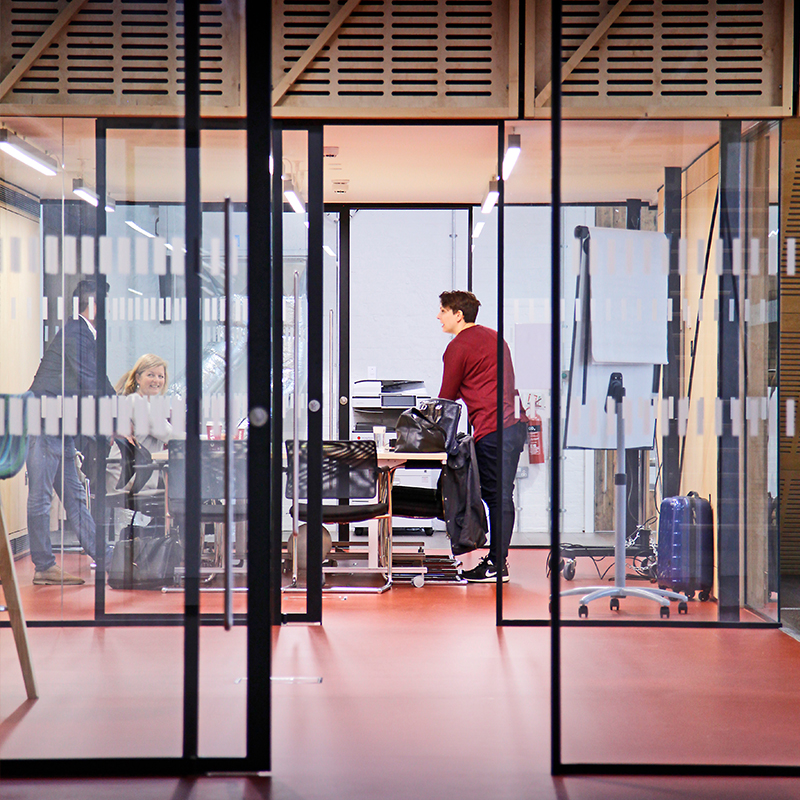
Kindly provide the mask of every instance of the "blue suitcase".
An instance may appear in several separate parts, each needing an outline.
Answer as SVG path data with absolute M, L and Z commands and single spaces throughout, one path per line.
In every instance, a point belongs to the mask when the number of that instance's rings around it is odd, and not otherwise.
M 696 493 L 690 492 L 688 496 L 666 498 L 661 502 L 658 532 L 657 576 L 659 587 L 681 592 L 692 598 L 698 591 L 700 600 L 708 600 L 713 584 L 714 551 L 713 534 L 713 512 L 709 501 L 699 497 Z

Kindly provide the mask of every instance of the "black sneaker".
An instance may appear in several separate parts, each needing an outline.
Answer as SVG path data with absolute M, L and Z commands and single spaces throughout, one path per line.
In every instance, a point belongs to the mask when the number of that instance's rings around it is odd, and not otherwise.
M 480 582 L 489 583 L 496 582 L 497 576 L 497 571 L 495 566 L 489 556 L 484 556 L 475 568 L 461 572 L 461 577 L 469 582 Z M 509 582 L 508 562 L 505 560 L 502 572 L 502 582 Z

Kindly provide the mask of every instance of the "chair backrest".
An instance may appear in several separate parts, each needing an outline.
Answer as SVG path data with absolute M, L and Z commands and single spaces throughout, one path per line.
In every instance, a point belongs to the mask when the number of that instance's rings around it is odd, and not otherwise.
M 25 462 L 27 453 L 27 399 L 31 394 L 27 393 L 22 395 L 14 395 L 0 394 L 0 479 L 6 479 L 12 477 L 20 471 Z
M 225 496 L 224 478 L 225 440 L 202 440 L 201 444 L 201 501 L 222 500 Z M 168 463 L 168 500 L 173 501 L 185 501 L 185 465 L 186 461 L 184 440 L 171 440 L 168 445 L 169 458 Z M 237 440 L 233 442 L 234 448 L 233 470 L 234 500 L 244 502 L 247 498 L 247 440 Z
M 323 441 L 322 476 L 322 499 L 368 499 L 374 497 L 377 490 L 378 468 L 376 443 L 372 440 L 339 440 L 335 441 Z M 299 487 L 298 498 L 307 499 L 308 493 L 308 441 L 299 441 Z M 286 497 L 292 499 L 294 495 L 293 456 L 293 441 L 289 440 L 286 444 L 288 467 L 287 474 Z

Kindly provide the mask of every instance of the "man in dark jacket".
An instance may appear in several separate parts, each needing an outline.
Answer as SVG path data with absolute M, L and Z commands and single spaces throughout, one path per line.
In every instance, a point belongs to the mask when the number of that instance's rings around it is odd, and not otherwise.
M 472 292 L 454 291 L 440 294 L 440 311 L 437 316 L 445 333 L 454 335 L 443 356 L 444 370 L 439 397 L 454 400 L 463 399 L 469 413 L 480 477 L 481 494 L 489 510 L 490 530 L 490 551 L 475 568 L 461 573 L 470 582 L 495 582 L 499 567 L 503 582 L 508 580 L 507 556 L 515 517 L 513 491 L 518 462 L 526 439 L 527 419 L 522 411 L 516 411 L 514 399 L 516 393 L 514 371 L 508 346 L 503 341 L 503 418 L 502 485 L 498 486 L 497 474 L 498 440 L 498 405 L 497 400 L 498 378 L 497 361 L 498 335 L 496 331 L 475 323 L 480 302 Z
M 27 522 L 31 556 L 35 566 L 34 585 L 76 585 L 85 583 L 82 578 L 62 571 L 54 558 L 50 536 L 50 512 L 54 488 L 65 507 L 67 518 L 87 554 L 94 560 L 95 552 L 95 523 L 85 503 L 84 490 L 79 478 L 75 461 L 76 450 L 73 436 L 43 435 L 30 437 L 27 463 L 29 490 L 27 508 Z M 76 299 L 79 315 L 74 318 L 70 316 L 46 348 L 30 390 L 36 397 L 92 397 L 98 395 L 96 336 L 94 325 L 97 285 L 94 280 L 81 280 L 73 292 L 73 305 Z M 105 390 L 99 393 L 110 395 L 114 393 L 110 382 L 105 378 Z

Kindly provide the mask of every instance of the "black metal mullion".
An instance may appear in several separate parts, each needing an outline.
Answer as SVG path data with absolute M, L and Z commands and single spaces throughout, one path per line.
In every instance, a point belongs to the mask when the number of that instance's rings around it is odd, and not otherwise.
M 682 193 L 681 189 L 682 171 L 681 167 L 666 167 L 665 171 L 664 190 L 664 230 L 670 241 L 668 296 L 674 312 L 681 307 L 681 277 L 679 273 L 679 245 L 681 230 Z M 680 386 L 683 363 L 682 325 L 679 313 L 673 313 L 668 322 L 668 364 L 663 367 L 663 398 L 679 398 L 681 394 Z M 662 497 L 676 496 L 680 494 L 679 454 L 680 446 L 677 415 L 668 420 L 663 443 Z
M 559 563 L 561 542 L 560 527 L 561 486 L 560 435 L 561 405 L 561 308 L 560 304 L 561 288 L 561 123 L 562 21 L 562 0 L 553 0 L 551 7 L 552 22 L 551 29 L 551 218 L 551 410 L 550 465 L 551 495 L 550 499 L 551 553 L 550 588 L 551 634 L 550 638 L 551 656 L 551 774 L 563 774 L 561 731 L 561 630 L 560 571 L 554 566 Z
M 467 210 L 468 216 L 467 255 L 467 291 L 472 292 L 473 288 L 473 244 L 472 233 L 474 222 L 474 207 L 470 206 Z M 453 287 L 455 290 L 457 287 Z
M 339 309 L 338 386 L 339 401 L 338 428 L 338 438 L 343 439 L 349 438 L 350 426 L 350 320 L 351 311 L 350 300 L 350 244 L 351 221 L 349 208 L 341 208 L 339 212 L 339 294 L 338 301 Z M 342 403 L 342 398 L 346 399 L 347 403 Z
M 95 264 L 99 264 L 99 238 L 106 235 L 106 221 L 105 200 L 107 192 L 106 128 L 102 120 L 96 120 L 95 127 L 96 190 L 100 200 L 96 208 L 96 227 L 94 244 L 95 254 Z M 95 404 L 99 402 L 98 398 L 106 393 L 107 360 L 106 283 L 105 277 L 98 271 L 95 327 L 97 331 L 97 380 Z M 108 544 L 106 532 L 106 487 L 104 481 L 96 481 L 92 513 L 96 523 L 95 553 L 96 575 L 102 576 L 107 573 L 106 552 Z M 94 598 L 95 604 L 95 620 L 102 620 L 106 616 L 105 603 L 105 580 L 95 580 Z M 99 435 L 99 430 L 96 434 L 96 476 L 105 475 L 107 467 L 106 458 L 106 437 Z M 95 407 L 95 419 L 100 420 L 99 408 Z
M 323 295 L 323 130 L 321 124 L 308 128 L 308 218 L 309 222 L 307 284 L 308 324 L 308 399 L 307 408 L 308 456 L 307 585 L 307 598 L 306 613 L 309 621 L 322 622 L 322 473 L 323 363 L 323 314 L 324 310 Z
M 331 402 L 338 402 L 338 439 L 350 439 L 351 400 L 350 387 L 350 322 L 351 318 L 350 291 L 350 244 L 351 226 L 350 207 L 339 208 L 339 225 L 338 262 L 339 266 L 338 319 L 338 400 L 331 398 Z M 340 524 L 338 532 L 339 541 L 350 541 L 349 524 Z M 339 505 L 349 505 L 349 499 L 339 499 Z
M 272 317 L 270 330 L 260 335 L 270 337 L 271 365 L 263 351 L 256 348 L 252 325 L 261 326 L 267 321 L 263 318 L 257 321 L 254 316 L 250 325 L 251 356 L 249 384 L 252 404 L 256 405 L 253 386 L 261 384 L 263 374 L 273 374 L 271 399 L 264 395 L 262 408 L 270 408 L 270 430 L 272 461 L 273 466 L 270 481 L 272 506 L 270 515 L 263 517 L 270 520 L 270 546 L 269 550 L 270 566 L 270 605 L 272 624 L 281 624 L 281 573 L 283 472 L 281 467 L 283 456 L 283 384 L 280 377 L 283 367 L 283 229 L 282 194 L 282 169 L 273 167 L 272 184 L 273 212 L 271 222 L 272 237 L 271 306 Z M 271 139 L 273 162 L 277 165 L 282 164 L 282 129 L 279 124 L 273 127 Z M 254 151 L 252 158 L 259 159 L 259 152 Z M 250 288 L 251 302 L 255 287 Z M 252 307 L 267 307 L 264 303 Z M 250 182 L 251 194 L 254 187 Z M 256 227 L 256 220 L 250 217 Z M 256 483 L 253 491 L 258 491 Z M 254 85 L 254 92 L 259 92 Z
M 739 237 L 740 223 L 740 179 L 741 171 L 742 125 L 740 121 L 727 120 L 720 123 L 720 155 L 719 218 L 723 261 L 722 274 L 719 278 L 718 367 L 718 393 L 723 405 L 722 433 L 718 440 L 718 479 L 717 514 L 719 569 L 719 619 L 725 621 L 738 620 L 740 611 L 739 579 L 740 575 L 739 539 L 739 432 L 733 429 L 731 413 L 731 401 L 738 398 L 741 403 L 739 387 L 740 339 L 736 278 L 733 274 L 733 241 Z
M 250 308 L 258 311 L 248 316 L 248 411 L 250 422 L 248 436 L 248 575 L 246 740 L 246 758 L 251 769 L 271 770 L 271 626 L 280 619 L 280 576 L 282 455 L 281 451 L 282 421 L 282 258 L 275 258 L 272 250 L 274 218 L 280 224 L 280 214 L 273 215 L 269 160 L 273 142 L 270 94 L 263 89 L 271 84 L 271 4 L 246 2 L 245 9 L 247 48 L 247 94 L 248 246 L 247 291 Z M 281 169 L 272 170 L 277 176 L 279 199 Z M 282 163 L 279 156 L 273 163 Z
M 186 223 L 186 285 L 187 307 L 186 336 L 186 417 L 185 516 L 184 520 L 185 554 L 184 698 L 183 709 L 183 758 L 188 761 L 196 760 L 198 753 L 199 655 L 200 601 L 199 583 L 201 538 L 200 533 L 200 479 L 201 475 L 200 426 L 202 335 L 200 315 L 200 241 L 202 226 L 202 213 L 200 195 L 200 0 L 186 0 L 184 8 L 185 123 Z
M 499 530 L 491 529 L 491 545 L 494 552 L 496 571 L 496 625 L 503 625 L 503 589 L 502 578 L 504 561 L 503 554 L 503 543 L 506 533 L 504 529 L 506 524 L 503 499 L 504 473 L 503 455 L 504 451 L 504 294 L 504 225 L 505 221 L 504 184 L 502 173 L 505 139 L 504 122 L 497 124 L 497 176 L 499 193 L 497 206 L 498 210 L 497 241 L 497 412 L 496 495 L 495 500 L 496 506 L 495 521 L 499 523 Z

